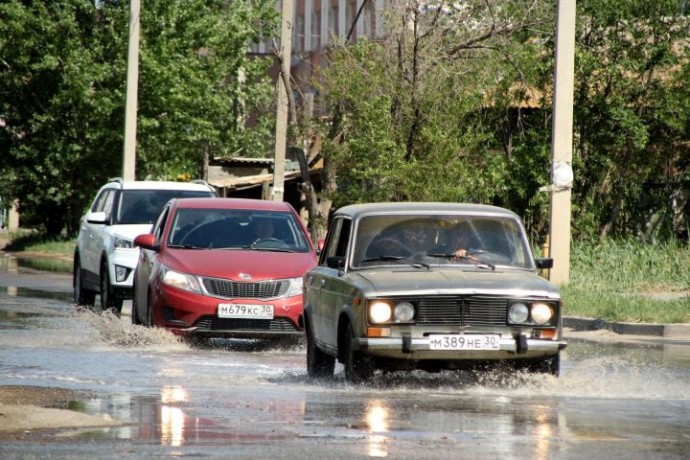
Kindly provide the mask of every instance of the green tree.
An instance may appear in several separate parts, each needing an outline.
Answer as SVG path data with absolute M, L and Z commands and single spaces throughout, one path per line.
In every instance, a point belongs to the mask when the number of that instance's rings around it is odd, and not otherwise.
M 23 224 L 42 228 L 50 234 L 75 231 L 80 217 L 96 190 L 109 177 L 121 175 L 129 8 L 127 2 L 106 0 L 95 3 L 89 0 L 34 1 L 9 0 L 0 4 L 0 186 L 3 202 L 18 200 Z M 247 57 L 248 46 L 260 38 L 260 32 L 271 37 L 278 19 L 273 0 L 234 1 L 224 0 L 151 0 L 142 3 L 137 162 L 137 178 L 171 179 L 199 177 L 204 151 L 216 154 L 240 152 L 263 153 L 271 144 L 270 86 L 266 82 L 266 62 Z M 243 129 L 249 113 L 256 117 L 256 129 Z
M 493 203 L 514 207 L 514 196 L 521 196 L 526 204 L 538 187 L 538 176 L 547 181 L 549 164 L 546 160 L 540 167 L 527 171 L 516 156 L 522 152 L 511 145 L 506 129 L 515 129 L 515 110 L 526 96 L 514 87 L 516 82 L 523 88 L 535 85 L 540 75 L 536 69 L 544 46 L 535 38 L 544 29 L 553 28 L 553 13 L 548 4 L 496 0 L 485 2 L 431 2 L 401 1 L 389 12 L 386 39 L 374 42 L 363 41 L 333 49 L 327 68 L 318 80 L 325 104 L 342 115 L 328 127 L 332 133 L 324 144 L 324 156 L 336 163 L 338 186 L 333 195 L 336 204 L 383 200 L 460 201 Z M 515 194 L 511 187 L 524 188 L 525 173 L 531 190 Z

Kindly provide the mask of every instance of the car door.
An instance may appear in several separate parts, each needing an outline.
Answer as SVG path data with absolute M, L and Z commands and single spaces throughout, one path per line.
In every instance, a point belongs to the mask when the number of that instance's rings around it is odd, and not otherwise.
M 153 250 L 144 248 L 140 248 L 139 258 L 137 264 L 135 275 L 135 290 L 137 310 L 137 314 L 139 318 L 147 318 L 149 297 L 149 291 L 154 298 L 158 290 L 158 274 L 160 266 L 160 261 L 161 251 L 165 251 L 165 245 L 163 240 L 170 212 L 170 206 L 165 206 L 151 232 L 155 235 L 154 244 L 159 250 Z M 152 297 L 151 302 L 155 301 Z
M 116 189 L 103 189 L 82 222 L 82 231 L 84 235 L 82 253 L 82 267 L 90 277 L 92 282 L 97 283 L 100 271 L 100 263 L 104 242 L 104 231 L 109 224 L 112 213 L 112 209 L 116 193 Z M 88 222 L 90 212 L 103 212 L 106 216 L 106 222 Z
M 321 254 L 318 267 L 312 272 L 308 278 L 307 294 L 314 313 L 312 318 L 314 335 L 317 341 L 334 349 L 337 347 L 337 321 L 343 304 L 342 293 L 342 270 L 344 270 L 351 227 L 351 219 L 344 217 L 336 217 L 331 224 L 331 231 L 327 237 L 324 250 Z

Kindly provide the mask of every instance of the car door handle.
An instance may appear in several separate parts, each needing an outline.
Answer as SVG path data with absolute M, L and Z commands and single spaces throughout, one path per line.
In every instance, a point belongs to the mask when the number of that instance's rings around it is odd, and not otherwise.
M 321 287 L 325 287 L 326 281 L 325 279 L 322 279 L 320 283 Z

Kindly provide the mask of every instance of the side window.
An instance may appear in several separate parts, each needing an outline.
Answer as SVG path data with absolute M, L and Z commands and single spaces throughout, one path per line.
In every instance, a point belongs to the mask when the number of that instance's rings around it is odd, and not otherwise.
M 160 245 L 162 240 L 163 234 L 166 224 L 169 213 L 169 209 L 170 208 L 166 207 L 161 214 L 158 219 L 154 226 L 153 231 L 154 236 L 155 234 L 155 239 L 154 244 Z
M 329 232 L 324 250 L 321 254 L 319 265 L 327 265 L 328 258 L 335 257 L 341 257 L 344 259 L 347 253 L 349 236 L 350 236 L 351 221 L 343 218 L 338 218 L 332 222 L 332 232 Z
M 106 216 L 108 220 L 110 220 L 112 216 L 113 206 L 115 195 L 115 191 L 111 190 L 108 190 L 103 205 L 103 209 L 99 209 L 107 214 L 106 215 Z
M 103 211 L 105 204 L 107 198 L 111 191 L 110 189 L 105 189 L 107 190 L 102 190 L 94 202 L 91 209 L 92 212 L 99 212 Z

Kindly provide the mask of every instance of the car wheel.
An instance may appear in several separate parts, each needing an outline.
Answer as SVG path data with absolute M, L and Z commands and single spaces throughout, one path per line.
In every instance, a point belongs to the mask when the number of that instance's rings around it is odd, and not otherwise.
M 78 306 L 82 306 L 93 307 L 95 303 L 95 292 L 84 289 L 82 277 L 83 276 L 79 259 L 77 259 L 74 269 L 73 283 L 74 293 L 74 303 Z
M 151 304 L 151 300 L 149 296 L 147 296 L 147 300 L 144 311 L 145 312 L 145 316 L 142 322 L 143 325 L 147 327 L 153 327 L 154 325 L 153 318 L 153 314 Z
M 120 316 L 123 304 L 123 299 L 118 299 L 111 288 L 108 269 L 106 264 L 104 262 L 101 267 L 100 286 L 101 308 L 104 311 L 108 310 L 117 316 Z
M 345 358 L 344 364 L 346 380 L 352 383 L 361 383 L 370 379 L 374 370 L 372 358 L 364 355 L 360 351 L 353 348 L 352 343 L 354 337 L 354 333 L 352 325 L 348 325 L 346 332 L 344 344 L 345 348 L 344 358 Z
M 335 358 L 320 350 L 316 344 L 308 324 L 306 330 L 307 340 L 307 369 L 309 377 L 314 378 L 330 378 L 333 376 L 335 365 Z
M 133 325 L 141 325 L 143 324 L 138 315 L 137 310 L 138 310 L 136 298 L 136 292 L 134 289 L 132 300 L 131 316 L 131 320 Z

